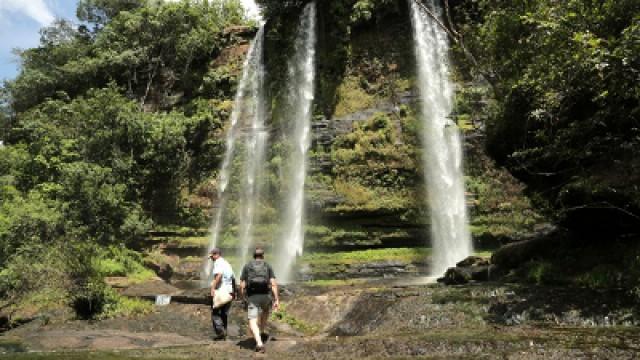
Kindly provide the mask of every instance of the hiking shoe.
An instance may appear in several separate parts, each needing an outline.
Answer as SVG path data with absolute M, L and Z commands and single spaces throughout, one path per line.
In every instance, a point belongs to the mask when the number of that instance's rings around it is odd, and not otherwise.
M 222 341 L 226 340 L 226 334 L 222 333 L 224 334 L 215 335 L 217 336 L 213 337 L 213 341 Z
M 262 346 L 257 346 L 255 350 L 257 353 L 261 353 L 264 354 L 265 352 L 265 347 L 264 345 Z

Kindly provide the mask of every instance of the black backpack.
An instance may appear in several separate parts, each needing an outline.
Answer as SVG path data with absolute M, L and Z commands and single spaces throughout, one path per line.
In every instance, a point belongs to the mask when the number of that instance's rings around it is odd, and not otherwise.
M 265 261 L 254 261 L 256 260 L 250 262 L 247 266 L 247 274 L 248 292 L 251 294 L 268 294 L 270 289 L 269 267 Z

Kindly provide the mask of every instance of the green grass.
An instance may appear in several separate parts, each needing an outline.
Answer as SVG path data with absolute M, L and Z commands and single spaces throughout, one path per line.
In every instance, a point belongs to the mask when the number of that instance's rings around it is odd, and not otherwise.
M 307 253 L 303 255 L 302 262 L 312 265 L 333 264 L 349 264 L 366 263 L 389 260 L 395 260 L 405 262 L 423 262 L 431 253 L 431 248 L 386 248 L 384 249 L 371 249 L 345 252 L 323 253 Z
M 364 279 L 346 279 L 342 280 L 338 279 L 332 279 L 330 280 L 315 280 L 309 281 L 304 283 L 305 285 L 321 287 L 326 287 L 347 286 L 352 286 L 364 283 L 368 280 Z
M 486 251 L 478 251 L 474 252 L 474 255 L 477 256 L 484 258 L 489 258 L 492 256 L 493 252 L 494 251 L 490 251 L 484 250 Z

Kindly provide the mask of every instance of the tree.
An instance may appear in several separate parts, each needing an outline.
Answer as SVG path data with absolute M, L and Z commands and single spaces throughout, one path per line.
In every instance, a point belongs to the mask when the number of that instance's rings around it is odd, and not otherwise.
M 481 1 L 472 5 L 464 4 L 458 9 L 466 41 L 476 54 L 482 54 L 475 65 L 480 71 L 496 74 L 499 81 L 494 84 L 494 102 L 487 125 L 487 146 L 492 155 L 538 191 L 565 215 L 588 207 L 611 209 L 629 224 L 638 222 L 640 211 L 640 199 L 633 185 L 640 177 L 632 152 L 640 146 L 640 94 L 637 90 L 640 61 L 637 44 L 640 40 L 640 3 L 634 0 L 609 1 L 563 1 L 540 0 L 503 2 Z M 626 231 L 627 227 L 616 221 L 607 229 L 612 232 Z M 622 173 L 622 177 L 604 175 L 602 169 Z
M 146 0 L 80 0 L 76 12 L 76 16 L 82 21 L 90 23 L 94 25 L 94 32 L 96 32 L 103 28 L 109 21 L 123 11 L 130 11 L 141 8 L 146 4 Z

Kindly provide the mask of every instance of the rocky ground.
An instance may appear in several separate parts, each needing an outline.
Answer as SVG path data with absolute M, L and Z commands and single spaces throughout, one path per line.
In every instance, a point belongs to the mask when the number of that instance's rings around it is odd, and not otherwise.
M 391 357 L 395 358 L 524 359 L 634 359 L 640 357 L 640 316 L 631 299 L 624 293 L 614 291 L 598 292 L 582 289 L 540 287 L 492 283 L 443 286 L 422 278 L 404 278 L 336 282 L 329 285 L 308 283 L 285 286 L 282 294 L 284 309 L 276 314 L 268 330 L 267 355 L 256 355 L 253 350 L 254 344 L 245 334 L 246 324 L 241 303 L 233 303 L 228 341 L 212 342 L 208 306 L 196 303 L 199 295 L 191 295 L 192 304 L 175 302 L 167 306 L 157 307 L 152 314 L 133 319 L 123 318 L 92 322 L 64 319 L 62 314 L 50 314 L 2 334 L 0 341 L 1 357 L 16 359 L 83 359 L 88 357 L 100 359 L 142 358 L 147 359 L 187 359 L 252 358 L 257 356 L 269 358 L 311 358 L 315 359 Z M 190 302 L 186 295 L 181 301 Z

